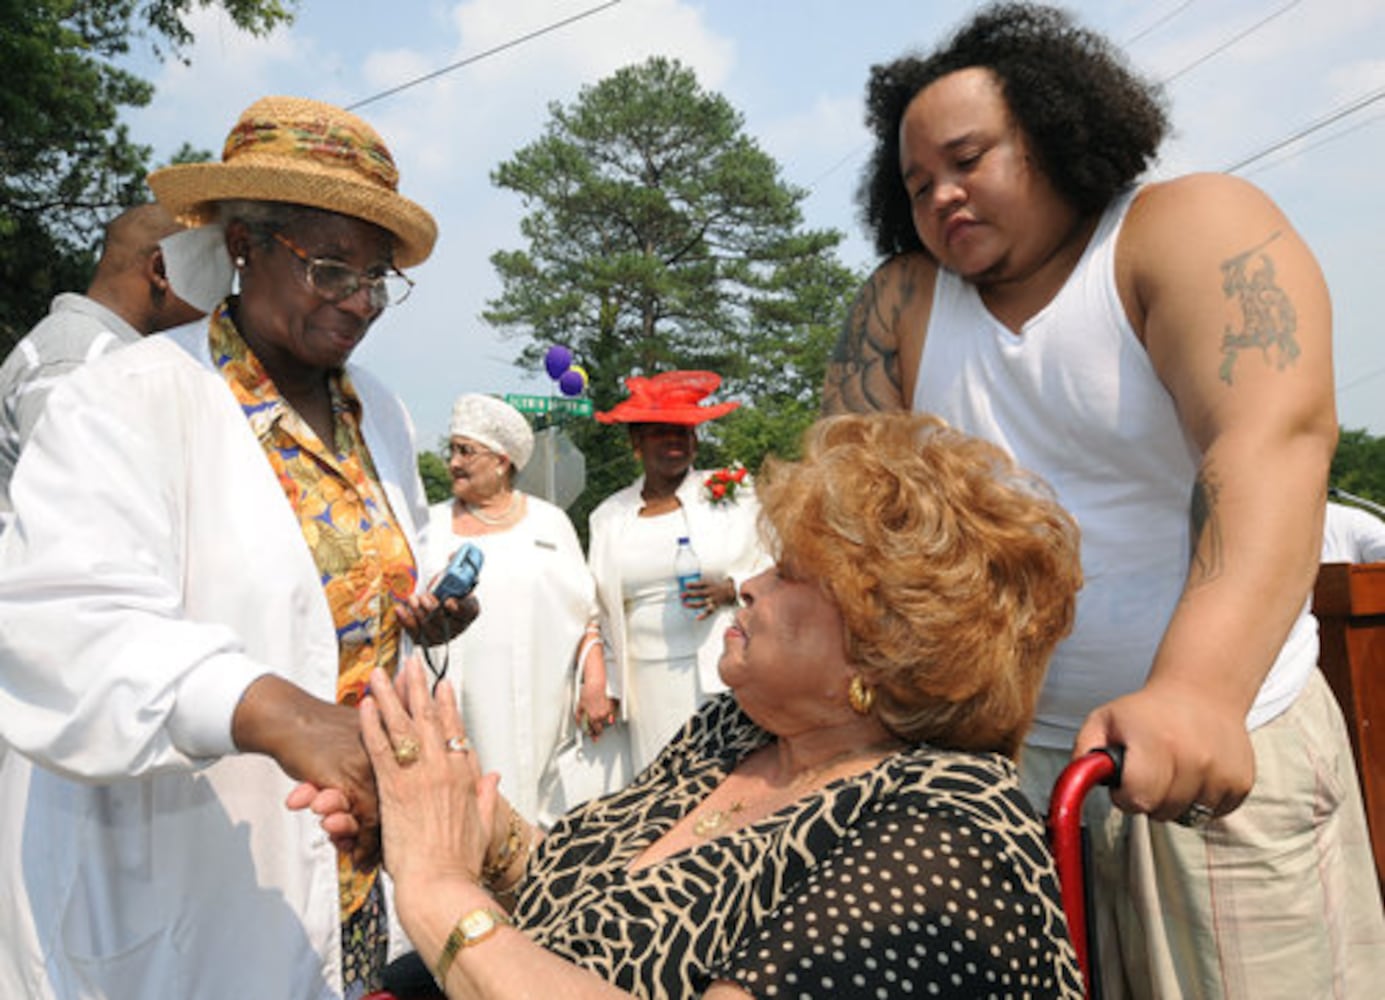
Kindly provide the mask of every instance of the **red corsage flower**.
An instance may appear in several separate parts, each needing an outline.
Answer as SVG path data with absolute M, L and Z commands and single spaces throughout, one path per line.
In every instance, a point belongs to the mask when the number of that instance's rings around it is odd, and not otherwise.
M 715 505 L 734 503 L 737 491 L 746 479 L 747 471 L 738 461 L 731 466 L 713 471 L 704 481 L 705 496 Z

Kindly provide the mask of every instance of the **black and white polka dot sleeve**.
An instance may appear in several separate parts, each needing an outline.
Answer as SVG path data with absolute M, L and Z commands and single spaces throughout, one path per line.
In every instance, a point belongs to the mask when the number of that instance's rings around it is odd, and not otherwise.
M 845 833 L 841 842 L 748 938 L 719 973 L 757 997 L 872 998 L 911 996 L 1081 997 L 1063 924 L 1053 894 L 1057 888 L 1034 877 L 1044 857 L 1042 845 L 1024 845 L 950 809 L 929 813 L 916 798 L 888 803 Z

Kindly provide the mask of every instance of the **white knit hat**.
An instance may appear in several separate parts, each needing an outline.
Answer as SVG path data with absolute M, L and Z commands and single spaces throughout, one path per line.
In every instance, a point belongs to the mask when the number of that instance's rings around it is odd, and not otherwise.
M 526 418 L 511 405 L 493 396 L 472 393 L 460 396 L 454 404 L 449 431 L 451 435 L 469 438 L 507 457 L 518 471 L 523 469 L 534 449 L 534 436 Z

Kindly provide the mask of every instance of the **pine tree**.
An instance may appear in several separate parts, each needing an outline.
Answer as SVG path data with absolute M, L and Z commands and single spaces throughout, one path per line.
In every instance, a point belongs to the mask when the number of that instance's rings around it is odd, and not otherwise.
M 740 398 L 744 407 L 703 433 L 699 465 L 739 460 L 753 468 L 766 450 L 789 450 L 815 414 L 826 352 L 857 278 L 835 258 L 840 232 L 804 229 L 800 206 L 807 193 L 782 181 L 778 165 L 744 131 L 743 118 L 722 96 L 702 90 L 693 72 L 674 60 L 655 57 L 584 89 L 571 105 L 552 104 L 546 132 L 493 171 L 492 182 L 521 196 L 528 213 L 520 226 L 528 248 L 498 252 L 491 257 L 503 289 L 484 314 L 488 322 L 527 341 L 519 362 L 530 367 L 556 342 L 570 347 L 590 376 L 590 393 L 597 409 L 607 409 L 624 396 L 623 377 L 678 368 L 705 368 L 724 376 L 722 398 Z M 574 426 L 572 435 L 587 456 L 588 490 L 573 508 L 578 516 L 637 474 L 621 430 L 586 423 Z

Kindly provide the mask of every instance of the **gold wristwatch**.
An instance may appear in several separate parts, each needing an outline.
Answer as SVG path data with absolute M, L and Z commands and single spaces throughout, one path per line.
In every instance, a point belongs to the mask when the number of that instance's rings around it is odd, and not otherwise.
M 449 970 L 459 950 L 472 947 L 491 937 L 500 927 L 512 923 L 505 914 L 492 907 L 481 907 L 468 912 L 459 919 L 446 940 L 443 950 L 436 963 L 434 977 L 439 985 L 444 984 Z

